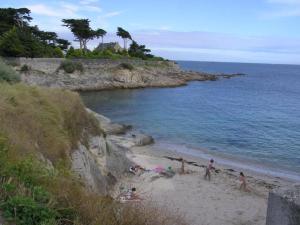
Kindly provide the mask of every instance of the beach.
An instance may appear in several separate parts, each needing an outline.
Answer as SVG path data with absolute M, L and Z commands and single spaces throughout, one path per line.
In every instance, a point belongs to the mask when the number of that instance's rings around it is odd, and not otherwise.
M 269 191 L 277 187 L 282 187 L 292 185 L 292 181 L 243 170 L 246 176 L 247 184 L 251 192 L 244 192 L 239 189 L 239 172 L 238 168 L 227 167 L 215 161 L 215 170 L 210 181 L 204 179 L 205 169 L 208 164 L 208 160 L 170 151 L 166 149 L 162 149 L 156 145 L 136 146 L 127 138 L 114 136 L 110 138 L 116 143 L 128 149 L 126 155 L 133 163 L 133 165 L 138 165 L 150 171 L 140 172 L 136 175 L 130 174 L 119 181 L 115 188 L 114 197 L 118 196 L 120 189 L 136 187 L 138 196 L 142 198 L 144 203 L 150 202 L 169 209 L 184 215 L 190 225 L 264 225 L 266 221 L 267 203 Z M 171 166 L 175 173 L 174 177 L 167 177 L 153 171 L 156 168 L 166 168 Z M 177 159 L 181 157 L 186 160 L 185 167 L 186 174 L 180 174 L 181 164 Z

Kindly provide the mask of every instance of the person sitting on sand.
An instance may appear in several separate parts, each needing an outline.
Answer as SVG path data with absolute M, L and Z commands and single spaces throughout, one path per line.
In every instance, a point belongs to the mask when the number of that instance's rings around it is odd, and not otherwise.
M 135 175 L 137 174 L 138 170 L 136 166 L 132 166 L 129 168 L 129 172 Z
M 249 192 L 250 191 L 248 187 L 247 186 L 246 180 L 245 176 L 243 172 L 240 172 L 240 178 L 239 176 L 240 186 L 240 190 L 242 190 L 246 192 Z
M 206 167 L 206 171 L 204 177 L 204 179 L 207 179 L 207 177 L 210 182 L 211 178 L 211 170 L 215 169 L 213 166 L 214 161 L 215 160 L 211 159 L 208 166 Z
M 143 199 L 139 197 L 136 193 L 136 188 L 134 187 L 132 188 L 125 194 L 125 199 L 123 199 L 129 201 L 134 200 L 143 200 Z

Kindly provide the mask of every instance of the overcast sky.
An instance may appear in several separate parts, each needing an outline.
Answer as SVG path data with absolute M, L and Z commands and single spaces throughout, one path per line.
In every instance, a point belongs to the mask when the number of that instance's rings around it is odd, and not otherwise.
M 38 25 L 41 29 L 57 32 L 61 37 L 73 40 L 72 34 L 66 28 L 61 26 L 61 18 L 89 18 L 93 28 L 103 28 L 109 32 L 104 41 L 120 41 L 115 35 L 115 30 L 119 25 L 131 33 L 134 39 L 152 49 L 154 53 L 171 59 L 182 60 L 243 62 L 276 63 L 300 64 L 300 0 L 184 0 L 65 0 L 61 1 L 39 0 L 0 0 L 0 7 L 28 7 L 32 12 L 33 19 L 32 24 Z M 89 47 L 93 48 L 100 40 L 91 41 Z

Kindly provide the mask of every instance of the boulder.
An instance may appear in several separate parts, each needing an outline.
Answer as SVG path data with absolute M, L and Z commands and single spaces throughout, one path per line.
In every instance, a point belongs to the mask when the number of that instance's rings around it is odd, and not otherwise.
M 300 185 L 296 185 L 288 188 L 281 188 L 275 189 L 269 193 L 268 203 L 267 216 L 266 225 L 300 225 Z

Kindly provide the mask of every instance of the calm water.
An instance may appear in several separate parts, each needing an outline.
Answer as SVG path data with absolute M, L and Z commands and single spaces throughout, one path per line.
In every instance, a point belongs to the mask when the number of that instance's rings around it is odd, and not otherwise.
M 300 66 L 290 65 L 278 65 L 256 64 L 194 62 L 193 62 L 178 62 L 183 69 L 213 72 L 235 73 L 239 72 L 248 74 L 246 76 L 213 82 L 192 82 L 187 86 L 175 88 L 155 88 L 131 90 L 121 90 L 81 93 L 84 101 L 88 107 L 118 122 L 134 125 L 138 129 L 154 136 L 159 143 L 166 144 L 180 151 L 190 151 L 195 153 L 204 151 L 209 154 L 222 156 L 227 159 L 237 158 L 242 161 L 255 165 L 262 165 L 268 168 L 273 168 L 269 171 L 287 172 L 300 177 Z

